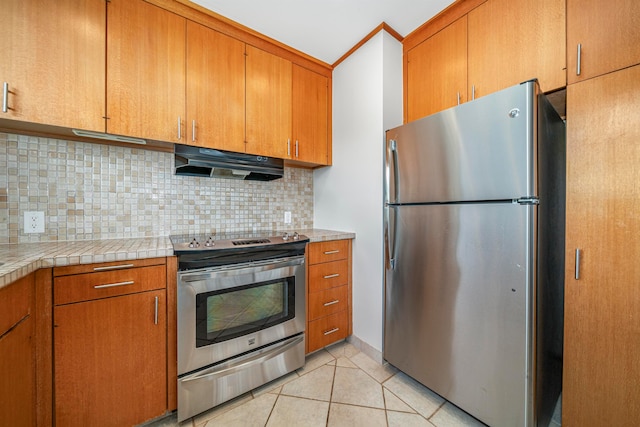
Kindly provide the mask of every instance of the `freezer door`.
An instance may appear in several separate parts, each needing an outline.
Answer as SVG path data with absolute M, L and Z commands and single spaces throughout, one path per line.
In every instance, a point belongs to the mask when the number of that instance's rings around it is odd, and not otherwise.
M 531 359 L 533 274 L 534 253 L 532 249 L 534 217 L 537 207 L 533 205 L 495 204 L 461 204 L 388 207 L 386 214 L 388 229 L 387 258 L 385 280 L 385 319 L 384 358 L 390 363 L 490 426 L 523 426 L 531 415 Z
M 480 200 L 499 200 L 537 196 L 533 172 L 536 168 L 535 147 L 536 86 L 535 82 L 527 82 L 478 99 L 387 131 L 385 183 L 385 202 L 390 203 L 412 203 Z

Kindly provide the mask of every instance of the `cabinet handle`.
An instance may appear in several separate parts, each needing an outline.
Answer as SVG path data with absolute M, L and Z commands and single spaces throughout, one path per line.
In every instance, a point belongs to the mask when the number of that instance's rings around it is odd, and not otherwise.
M 341 251 L 337 250 L 332 250 L 330 251 L 325 251 L 324 254 L 326 255 L 339 253 Z
M 578 77 L 581 73 L 581 45 L 579 42 L 577 45 L 577 60 L 576 75 L 578 75 Z
M 196 140 L 196 123 L 195 119 L 193 120 L 192 121 L 192 142 L 195 142 Z
M 575 280 L 579 280 L 580 278 L 580 249 L 576 249 L 575 252 Z
M 460 92 L 457 92 L 457 105 L 460 105 Z
M 298 140 L 296 140 L 295 145 L 295 157 L 298 158 L 299 156 L 299 147 L 298 149 L 299 145 Z
M 179 115 L 178 119 L 178 123 L 177 121 L 178 126 L 178 130 L 177 139 L 180 140 L 181 138 L 181 118 Z
M 129 285 L 135 284 L 134 283 L 134 281 L 126 281 L 124 282 L 115 283 L 109 284 L 99 285 L 95 285 L 94 288 L 97 289 L 107 288 L 114 287 Z
M 475 100 L 475 85 L 472 85 L 472 100 Z
M 340 276 L 340 274 L 336 273 L 337 274 L 332 274 L 324 276 L 324 279 L 328 279 L 333 278 Z
M 327 331 L 322 334 L 326 336 L 336 332 L 339 331 L 340 328 L 334 328 L 332 329 Z
M 3 98 L 2 111 L 3 113 L 7 113 L 8 109 L 8 82 L 4 82 L 3 87 Z
M 100 267 L 96 267 L 92 269 L 97 272 L 102 271 L 114 270 L 134 267 L 134 264 L 121 264 L 123 265 L 119 265 Z
M 322 305 L 326 306 L 324 307 L 329 306 L 339 303 L 339 300 L 332 300 L 334 301 L 327 302 Z
M 155 296 L 155 307 L 154 324 L 157 325 L 158 323 L 158 309 L 159 297 L 157 296 Z

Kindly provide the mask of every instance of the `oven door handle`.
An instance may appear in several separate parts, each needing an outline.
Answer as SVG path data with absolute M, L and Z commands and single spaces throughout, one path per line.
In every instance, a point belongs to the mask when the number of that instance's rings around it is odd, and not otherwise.
M 233 362 L 229 364 L 224 364 L 225 367 L 215 366 L 209 369 L 197 373 L 191 376 L 179 379 L 182 382 L 187 382 L 204 379 L 204 378 L 213 379 L 220 377 L 227 376 L 247 367 L 264 362 L 277 356 L 300 343 L 304 340 L 304 334 L 294 337 L 282 342 L 274 348 L 269 349 L 268 351 L 239 360 Z

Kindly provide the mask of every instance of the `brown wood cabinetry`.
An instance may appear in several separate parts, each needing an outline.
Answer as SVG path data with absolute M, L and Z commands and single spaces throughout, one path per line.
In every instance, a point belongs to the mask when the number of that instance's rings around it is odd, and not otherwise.
M 186 52 L 186 99 L 187 103 L 186 124 L 186 144 L 239 152 L 245 152 L 245 43 L 191 21 L 187 21 Z
M 537 77 L 543 91 L 551 91 L 566 85 L 565 32 L 565 11 L 564 0 L 516 0 L 469 0 L 457 2 L 407 37 L 403 43 L 405 55 L 405 121 L 411 121 L 473 99 Z
M 640 167 L 640 96 L 640 65 L 567 86 L 567 177 L 565 314 L 562 425 L 567 427 L 593 425 L 637 426 L 640 421 L 640 320 L 640 287 L 637 282 L 640 277 L 640 215 Z M 576 251 L 579 251 L 579 271 L 576 270 Z M 608 12 L 599 9 L 598 14 Z
M 254 47 L 246 45 L 246 153 L 282 158 L 287 158 L 291 150 L 291 119 L 292 65 L 290 61 Z
M 292 70 L 292 138 L 293 144 L 289 158 L 297 161 L 320 165 L 330 165 L 329 148 L 329 78 L 294 64 Z
M 616 0 L 612 2 L 600 0 L 567 0 L 566 4 L 567 12 L 567 79 L 570 84 L 640 63 L 640 3 L 636 0 Z M 580 45 L 580 65 L 578 65 L 578 45 Z
M 566 86 L 566 35 L 565 0 L 489 0 L 468 13 L 469 42 L 468 47 L 468 99 L 476 98 L 533 79 L 538 79 L 542 91 L 547 92 Z
M 4 0 L 1 5 L 2 23 L 0 27 L 0 50 L 4 58 L 0 63 L 0 85 L 6 84 L 6 105 L 0 111 L 0 118 L 23 122 L 42 123 L 57 126 L 98 131 L 104 131 L 105 99 L 104 87 L 105 67 L 105 4 L 103 0 L 64 0 L 49 2 L 30 0 Z
M 463 16 L 414 48 L 407 52 L 406 99 L 406 121 L 412 121 L 466 101 L 467 75 L 467 17 Z
M 55 425 L 134 425 L 164 414 L 168 407 L 167 380 L 167 278 L 165 257 L 143 260 L 54 268 L 54 311 L 53 315 L 54 333 Z
M 351 334 L 351 240 L 337 240 L 331 241 L 310 243 L 308 248 L 307 331 L 307 354 L 345 338 Z
M 162 141 L 187 143 L 185 116 L 185 55 L 186 19 L 175 14 L 140 0 L 110 0 L 107 4 L 108 15 L 106 95 L 107 103 L 107 132 L 116 134 Z
M 33 312 L 34 296 L 34 273 L 0 289 L 0 426 L 31 426 L 36 424 L 36 380 L 35 337 Z

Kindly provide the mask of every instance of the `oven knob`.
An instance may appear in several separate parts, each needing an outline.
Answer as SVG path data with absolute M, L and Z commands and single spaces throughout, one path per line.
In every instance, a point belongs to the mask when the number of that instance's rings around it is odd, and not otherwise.
M 194 237 L 193 241 L 190 242 L 189 245 L 190 248 L 195 248 L 199 247 L 199 244 L 195 238 Z
M 212 238 L 213 237 L 209 237 L 205 243 L 206 248 L 207 247 L 211 247 L 215 245 L 215 243 Z
M 289 239 L 289 234 L 288 232 L 284 232 L 282 239 L 285 241 L 288 241 Z
M 293 240 L 299 240 L 299 234 L 298 232 L 294 232 L 293 236 Z

